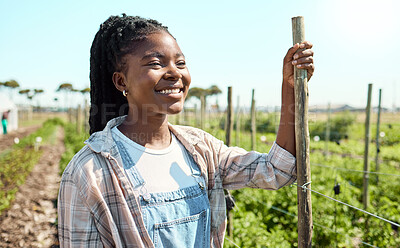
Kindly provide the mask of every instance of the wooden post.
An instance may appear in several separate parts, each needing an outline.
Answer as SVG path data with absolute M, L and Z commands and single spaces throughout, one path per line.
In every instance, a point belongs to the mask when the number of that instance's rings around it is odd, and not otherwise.
M 183 123 L 185 125 L 189 125 L 189 121 L 190 119 L 189 114 L 189 110 L 188 108 L 184 108 L 183 111 L 184 120 Z
M 279 116 L 278 117 L 279 113 L 279 107 L 275 106 L 274 115 L 274 121 L 275 131 L 275 135 L 279 134 L 278 133 L 279 127 L 279 118 L 278 120 Z
M 255 151 L 256 139 L 256 117 L 255 104 L 255 100 L 254 95 L 255 91 L 256 90 L 252 89 L 252 93 L 251 110 L 251 150 Z
M 73 120 L 72 115 L 72 108 L 68 107 L 70 108 L 67 108 L 68 120 L 69 123 L 72 123 L 72 118 Z
M 204 130 L 205 116 L 205 107 L 206 109 L 205 96 L 203 95 L 202 94 L 200 98 L 201 104 L 201 111 L 200 115 L 201 113 L 200 120 L 200 127 L 203 131 Z
M 241 97 L 237 96 L 237 101 L 236 118 L 236 128 L 235 141 L 235 145 L 238 146 L 240 145 L 240 98 Z
M 81 116 L 82 118 L 81 111 L 82 113 L 81 105 L 78 105 L 76 112 L 76 129 L 77 133 L 81 133 L 82 129 L 82 120 Z
M 369 202 L 368 186 L 369 182 L 369 173 L 367 173 L 369 170 L 369 153 L 370 133 L 370 125 L 371 105 L 372 84 L 370 83 L 368 86 L 368 96 L 366 110 L 365 132 L 365 141 L 364 162 L 364 171 L 365 171 L 363 179 L 363 203 L 364 209 L 367 209 Z
M 329 146 L 330 136 L 330 120 L 331 110 L 331 106 L 329 102 L 328 104 L 327 115 L 327 120 L 325 136 L 325 150 L 324 154 L 327 158 L 329 150 L 328 144 Z
M 232 87 L 230 86 L 228 87 L 227 102 L 227 109 L 226 114 L 227 112 L 226 127 L 226 140 L 225 142 L 227 146 L 231 146 L 231 136 L 233 129 L 233 113 L 232 94 Z M 228 218 L 228 234 L 232 240 L 233 236 L 233 216 L 229 208 L 227 212 Z
M 297 177 L 297 183 L 299 186 L 306 185 L 307 188 L 311 188 L 311 176 L 309 154 L 309 141 L 308 118 L 308 97 L 307 72 L 308 71 L 294 67 L 294 76 L 295 106 L 295 125 L 296 147 Z M 298 248 L 309 248 L 312 244 L 312 234 L 313 230 L 312 215 L 311 192 L 300 187 L 297 188 L 298 204 Z M 304 18 L 300 16 L 292 18 L 292 24 L 293 44 L 300 43 L 305 40 L 304 23 Z
M 199 127 L 198 118 L 197 104 L 194 104 L 194 125 L 195 127 Z
M 89 110 L 90 112 L 88 102 L 85 98 L 84 113 L 84 129 L 85 133 L 89 133 Z
M 230 86 L 228 87 L 228 91 L 227 102 L 228 100 L 227 107 L 227 119 L 226 138 L 226 145 L 229 146 L 231 145 L 231 136 L 233 129 L 233 114 L 232 95 L 232 87 Z
M 382 89 L 379 89 L 379 94 L 378 111 L 377 122 L 376 139 L 376 156 L 375 161 L 376 169 L 375 167 L 376 172 L 379 172 L 379 161 L 380 145 L 379 141 L 380 133 L 380 126 L 381 108 L 381 97 Z M 376 184 L 380 183 L 379 182 L 379 177 L 377 173 L 376 178 Z

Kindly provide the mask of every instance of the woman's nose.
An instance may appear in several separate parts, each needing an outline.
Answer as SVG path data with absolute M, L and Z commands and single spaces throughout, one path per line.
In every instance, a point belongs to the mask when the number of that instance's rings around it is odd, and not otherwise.
M 167 67 L 168 69 L 166 73 L 164 74 L 164 78 L 170 80 L 177 80 L 182 78 L 182 74 L 180 73 L 178 68 L 177 68 L 175 64 L 174 65 L 170 65 Z

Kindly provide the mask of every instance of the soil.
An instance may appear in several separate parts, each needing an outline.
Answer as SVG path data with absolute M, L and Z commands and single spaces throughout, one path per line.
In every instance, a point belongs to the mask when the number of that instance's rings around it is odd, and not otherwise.
M 25 184 L 21 186 L 10 209 L 0 215 L 0 247 L 10 248 L 19 247 L 58 247 L 56 220 L 57 216 L 57 209 L 56 205 L 60 180 L 59 171 L 59 163 L 61 156 L 65 149 L 63 143 L 63 131 L 60 127 L 57 132 L 56 144 L 42 145 L 43 154 L 38 163 L 27 178 Z
M 1 135 L 0 138 L 0 153 L 6 150 L 11 147 L 14 143 L 14 139 L 16 138 L 21 139 L 26 136 L 27 136 L 37 130 L 40 126 L 41 125 L 36 125 L 32 126 L 20 128 L 14 131 L 10 132 L 6 135 Z

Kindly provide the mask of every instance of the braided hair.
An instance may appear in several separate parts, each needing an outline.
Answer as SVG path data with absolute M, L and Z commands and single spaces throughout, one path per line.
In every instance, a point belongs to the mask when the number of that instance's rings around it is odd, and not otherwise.
M 114 85 L 112 78 L 114 72 L 126 72 L 126 67 L 125 56 L 135 50 L 139 42 L 145 40 L 148 35 L 162 31 L 169 33 L 168 28 L 155 20 L 142 18 L 138 16 L 128 16 L 122 13 L 122 16 L 111 16 L 101 25 L 99 30 L 96 34 L 91 47 L 90 58 L 91 103 L 89 123 L 90 127 L 90 134 L 103 130 L 107 122 L 111 119 L 128 113 L 128 105 L 126 99 Z

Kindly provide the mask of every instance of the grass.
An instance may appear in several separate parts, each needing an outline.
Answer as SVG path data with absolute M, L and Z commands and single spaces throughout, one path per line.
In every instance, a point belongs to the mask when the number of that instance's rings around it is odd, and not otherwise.
M 60 119 L 52 119 L 43 123 L 43 126 L 35 132 L 21 140 L 19 144 L 15 144 L 10 151 L 0 157 L 0 180 L 0 214 L 5 210 L 9 208 L 19 187 L 24 183 L 26 178 L 30 173 L 39 160 L 42 154 L 42 150 L 37 151 L 34 149 L 34 145 L 36 137 L 42 137 L 42 142 L 45 143 L 49 142 L 54 145 L 56 137 L 57 126 L 61 124 Z

